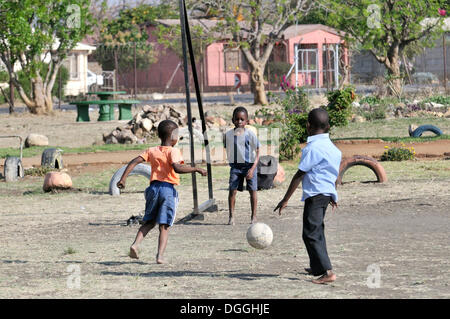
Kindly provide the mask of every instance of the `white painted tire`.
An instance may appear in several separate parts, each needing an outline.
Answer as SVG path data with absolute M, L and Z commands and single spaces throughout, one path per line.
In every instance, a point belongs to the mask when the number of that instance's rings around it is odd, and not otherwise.
M 117 186 L 118 181 L 120 180 L 127 166 L 128 165 L 125 165 L 118 170 L 117 170 L 110 180 L 109 189 L 109 194 L 113 196 L 121 195 L 120 194 L 120 190 Z M 142 163 L 135 166 L 135 167 L 129 175 L 141 175 L 149 179 L 150 181 L 151 170 L 151 166 Z

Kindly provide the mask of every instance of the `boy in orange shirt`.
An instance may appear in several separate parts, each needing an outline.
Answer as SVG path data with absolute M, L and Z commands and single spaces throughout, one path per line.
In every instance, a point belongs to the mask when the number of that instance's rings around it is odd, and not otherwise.
M 184 165 L 180 150 L 173 147 L 178 142 L 177 124 L 170 120 L 163 120 L 158 127 L 158 135 L 161 140 L 161 145 L 156 147 L 152 147 L 137 157 L 130 161 L 121 178 L 117 185 L 120 188 L 125 188 L 126 178 L 136 165 L 145 162 L 150 162 L 151 168 L 150 186 L 145 191 L 146 205 L 143 220 L 144 224 L 138 230 L 135 240 L 130 248 L 130 257 L 138 259 L 138 246 L 150 230 L 158 223 L 159 225 L 159 233 L 158 252 L 156 256 L 156 262 L 160 264 L 164 263 L 163 255 L 167 244 L 169 228 L 174 223 L 178 201 L 178 193 L 173 185 L 179 185 L 180 179 L 178 174 L 190 173 L 194 172 L 199 173 L 206 177 L 207 171 L 201 168 L 193 167 Z

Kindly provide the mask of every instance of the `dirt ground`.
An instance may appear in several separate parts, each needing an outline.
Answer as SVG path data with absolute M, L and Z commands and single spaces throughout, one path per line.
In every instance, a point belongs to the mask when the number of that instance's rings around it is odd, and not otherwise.
M 233 227 L 227 225 L 227 167 L 213 166 L 214 196 L 219 208 L 219 212 L 205 213 L 203 220 L 175 224 L 172 228 L 166 253 L 169 264 L 157 265 L 155 261 L 158 231 L 151 231 L 142 244 L 140 260 L 133 260 L 128 257 L 128 249 L 138 229 L 137 225 L 126 226 L 126 219 L 144 210 L 143 190 L 147 182 L 130 176 L 130 187 L 120 196 L 110 197 L 107 186 L 112 173 L 133 157 L 135 151 L 101 154 L 64 154 L 64 161 L 74 183 L 74 191 L 52 194 L 41 191 L 43 178 L 28 176 L 20 181 L 10 184 L 0 179 L 0 298 L 288 298 L 450 298 L 449 264 L 450 162 L 442 153 L 450 151 L 448 140 L 428 145 L 414 145 L 418 154 L 433 154 L 437 156 L 404 163 L 385 163 L 389 181 L 382 184 L 371 182 L 375 178 L 364 170 L 350 169 L 344 184 L 338 189 L 340 200 L 337 213 L 328 212 L 325 220 L 328 251 L 338 280 L 334 283 L 324 286 L 313 285 L 303 268 L 308 266 L 308 258 L 301 237 L 303 203 L 299 199 L 301 191 L 296 192 L 282 216 L 273 213 L 273 209 L 284 194 L 295 169 L 295 163 L 285 163 L 288 180 L 279 187 L 258 193 L 258 219 L 271 227 L 274 234 L 273 244 L 265 250 L 257 250 L 249 246 L 245 237 L 250 218 L 250 205 L 247 193 L 239 193 L 236 206 L 237 222 Z M 79 146 L 90 145 L 121 123 L 115 122 L 75 123 L 75 112 L 62 112 L 51 118 L 28 116 L 2 116 L 0 135 L 42 133 L 48 136 L 52 145 Z M 184 176 L 178 189 L 181 199 L 176 220 L 190 214 L 192 207 L 192 188 L 188 176 Z M 366 151 L 368 155 L 376 155 L 384 143 L 337 144 L 345 154 Z M 198 177 L 200 203 L 208 198 L 205 179 Z

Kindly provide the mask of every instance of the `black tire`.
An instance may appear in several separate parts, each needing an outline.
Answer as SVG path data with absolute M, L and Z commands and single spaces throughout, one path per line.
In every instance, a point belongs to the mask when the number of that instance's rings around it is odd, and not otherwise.
M 120 180 L 127 166 L 128 165 L 125 165 L 115 172 L 110 181 L 109 188 L 109 194 L 113 196 L 121 195 L 120 194 L 120 190 L 117 186 L 118 181 Z M 141 175 L 149 179 L 150 181 L 151 170 L 151 166 L 144 164 L 141 163 L 136 166 L 135 167 L 129 175 Z
M 45 149 L 42 154 L 41 161 L 41 166 L 44 167 L 49 167 L 58 169 L 62 169 L 63 167 L 63 161 L 62 157 L 61 150 L 54 148 L 48 148 L 50 149 Z
M 410 136 L 413 137 L 418 138 L 416 137 L 421 137 L 421 136 L 424 132 L 429 131 L 434 133 L 438 136 L 442 135 L 443 133 L 439 128 L 433 125 L 423 125 L 421 126 L 420 126 L 413 131 L 411 132 L 410 130 Z
M 20 178 L 24 178 L 24 169 L 21 161 L 20 158 L 16 157 L 7 157 L 4 164 L 4 175 L 6 182 L 9 182 L 16 181 Z

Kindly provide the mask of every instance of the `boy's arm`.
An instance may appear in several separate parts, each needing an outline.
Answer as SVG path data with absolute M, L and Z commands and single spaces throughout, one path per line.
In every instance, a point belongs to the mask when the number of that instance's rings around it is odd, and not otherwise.
M 207 171 L 203 169 L 198 167 L 194 167 L 177 163 L 173 163 L 172 165 L 174 169 L 175 172 L 179 174 L 192 173 L 199 173 L 203 176 L 205 176 L 207 175 Z
M 125 188 L 125 184 L 127 176 L 131 173 L 135 166 L 139 164 L 144 162 L 144 158 L 143 158 L 140 156 L 139 156 L 130 161 L 125 170 L 121 178 L 117 184 L 117 187 L 120 189 Z
M 305 174 L 305 172 L 298 170 L 292 179 L 288 189 L 284 197 L 278 204 L 274 210 L 275 212 L 278 208 L 279 210 L 279 215 L 281 215 L 281 211 L 286 207 L 288 202 L 290 198 L 298 187 L 303 178 Z
M 255 160 L 252 166 L 249 170 L 247 174 L 246 179 L 252 179 L 259 160 L 259 148 L 257 148 L 256 151 L 256 155 Z

